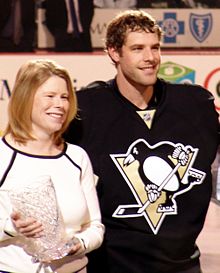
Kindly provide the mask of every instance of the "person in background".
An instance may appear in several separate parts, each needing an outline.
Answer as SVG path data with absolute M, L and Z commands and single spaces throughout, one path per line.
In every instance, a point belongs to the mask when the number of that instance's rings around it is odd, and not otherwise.
M 38 60 L 31 60 L 21 66 L 17 75 L 8 108 L 9 121 L 3 137 L 0 140 L 0 159 L 1 163 L 0 172 L 0 272 L 10 272 L 29 273 L 44 272 L 42 264 L 36 261 L 23 249 L 28 242 L 29 238 L 41 238 L 44 234 L 44 228 L 40 221 L 34 217 L 22 218 L 20 211 L 13 211 L 4 198 L 4 192 L 23 187 L 28 182 L 43 176 L 50 176 L 56 192 L 59 208 L 63 218 L 67 240 L 74 238 L 75 244 L 69 251 L 69 255 L 55 261 L 51 261 L 46 267 L 45 272 L 71 273 L 76 272 L 85 273 L 88 260 L 86 254 L 102 244 L 104 229 L 101 218 L 94 180 L 94 176 L 91 164 L 87 154 L 82 148 L 64 142 L 61 136 L 76 113 L 77 109 L 77 103 L 71 79 L 65 68 L 50 60 Z
M 98 8 L 135 8 L 136 6 L 136 0 L 94 0 L 94 5 Z
M 218 0 L 184 0 L 188 5 L 191 8 L 220 8 L 220 1 Z
M 54 37 L 55 41 L 55 51 L 60 52 L 92 52 L 93 50 L 90 31 L 90 26 L 93 18 L 94 12 L 94 7 L 93 0 L 45 0 L 44 4 L 45 12 L 45 22 L 47 27 Z
M 185 2 L 185 0 L 157 0 L 153 1 L 143 0 L 137 0 L 137 3 L 136 8 L 185 8 L 189 7 Z
M 140 10 L 127 10 L 120 13 L 110 21 L 107 27 L 105 41 L 105 49 L 116 68 L 116 74 L 114 78 L 108 81 L 95 81 L 76 93 L 79 105 L 78 119 L 73 120 L 65 135 L 67 141 L 78 144 L 88 152 L 97 178 L 97 189 L 101 210 L 102 220 L 106 230 L 102 246 L 89 255 L 88 273 L 201 273 L 200 262 L 200 252 L 195 242 L 203 227 L 209 205 L 212 192 L 212 186 L 211 165 L 215 157 L 219 140 L 218 131 L 219 126 L 218 115 L 216 111 L 212 94 L 199 85 L 171 83 L 165 81 L 157 77 L 161 62 L 161 42 L 162 30 L 150 14 Z
M 0 52 L 33 52 L 35 48 L 35 36 L 36 32 L 35 13 L 35 1 L 25 0 L 0 0 Z

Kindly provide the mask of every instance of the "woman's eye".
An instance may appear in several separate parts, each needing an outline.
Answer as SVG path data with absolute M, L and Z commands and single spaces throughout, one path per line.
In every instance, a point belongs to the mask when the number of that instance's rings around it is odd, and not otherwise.
M 62 99 L 67 100 L 69 100 L 69 97 L 67 96 L 62 96 Z

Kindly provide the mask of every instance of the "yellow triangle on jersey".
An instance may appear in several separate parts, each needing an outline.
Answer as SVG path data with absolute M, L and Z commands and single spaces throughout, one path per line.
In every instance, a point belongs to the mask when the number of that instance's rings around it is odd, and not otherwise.
M 151 129 L 153 120 L 156 110 L 157 109 L 152 109 L 150 110 L 145 110 L 137 111 L 137 112 L 141 118 L 142 118 L 149 129 Z

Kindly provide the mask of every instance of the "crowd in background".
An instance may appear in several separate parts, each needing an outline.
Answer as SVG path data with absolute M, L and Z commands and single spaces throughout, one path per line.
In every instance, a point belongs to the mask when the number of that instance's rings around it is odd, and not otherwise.
M 0 52 L 33 52 L 37 47 L 36 35 L 37 31 L 36 19 L 37 17 L 37 9 L 41 8 L 45 9 L 45 24 L 54 37 L 55 43 L 53 50 L 56 52 L 93 52 L 90 34 L 90 27 L 94 14 L 95 8 L 131 8 L 135 9 L 148 8 L 220 8 L 220 0 L 156 0 L 152 1 L 146 0 L 85 0 L 57 0 L 37 0 L 33 1 L 27 0 L 0 0 Z
M 220 1 L 218 0 L 165 0 L 156 0 L 152 1 L 146 0 L 94 0 L 94 3 L 96 7 L 101 8 L 200 8 L 198 7 L 205 8 L 216 8 L 220 7 Z

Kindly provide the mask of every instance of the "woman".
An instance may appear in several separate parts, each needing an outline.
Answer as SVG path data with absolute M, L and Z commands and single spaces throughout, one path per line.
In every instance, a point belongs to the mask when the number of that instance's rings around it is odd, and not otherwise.
M 50 176 L 56 193 L 59 208 L 61 212 L 65 226 L 66 235 L 68 240 L 74 239 L 75 244 L 64 258 L 56 260 L 44 265 L 49 272 L 69 273 L 76 272 L 86 272 L 86 265 L 88 261 L 85 254 L 100 246 L 102 242 L 104 229 L 101 219 L 94 181 L 94 177 L 90 161 L 85 151 L 77 146 L 65 143 L 61 136 L 77 113 L 77 103 L 70 76 L 66 70 L 51 60 L 34 60 L 23 64 L 18 73 L 9 103 L 8 114 L 9 121 L 3 137 L 0 141 L 0 159 L 1 163 L 0 172 L 1 185 L 0 210 L 0 272 L 11 272 L 28 273 L 43 272 L 42 263 L 33 259 L 25 250 L 24 246 L 30 238 L 40 239 L 44 234 L 44 227 L 41 222 L 33 217 L 23 219 L 20 212 L 8 205 L 8 199 L 3 197 L 8 190 L 22 187 L 25 183 L 43 176 Z

